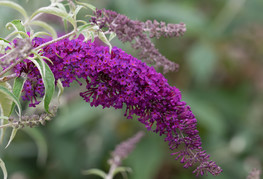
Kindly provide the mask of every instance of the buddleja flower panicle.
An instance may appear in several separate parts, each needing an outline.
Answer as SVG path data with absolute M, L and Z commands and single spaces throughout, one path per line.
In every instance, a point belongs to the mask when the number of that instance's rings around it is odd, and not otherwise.
M 167 24 L 167 25 L 163 22 L 160 23 L 155 20 L 153 22 L 149 20 L 145 22 L 146 23 L 136 20 L 131 20 L 126 16 L 118 13 L 114 11 L 108 10 L 102 9 L 104 10 L 96 10 L 95 15 L 91 20 L 92 23 L 99 25 L 100 28 L 107 28 L 111 32 L 115 32 L 118 38 L 123 42 L 127 42 L 131 43 L 132 47 L 137 50 L 139 50 L 139 57 L 148 63 L 155 64 L 155 68 L 163 67 L 164 73 L 169 71 L 173 71 L 178 69 L 178 64 L 170 61 L 165 57 L 156 49 L 154 44 L 151 42 L 150 38 L 154 37 L 159 38 L 162 36 L 167 37 L 177 37 L 183 35 L 186 30 L 185 23 L 175 24 Z M 146 32 L 149 32 L 149 38 Z
M 126 53 L 117 47 L 113 47 L 110 54 L 108 47 L 98 46 L 91 42 L 84 42 L 80 39 L 71 40 L 65 39 L 43 48 L 43 55 L 52 60 L 53 63 L 47 62 L 54 75 L 56 81 L 60 79 L 64 87 L 69 87 L 74 80 L 81 85 L 85 83 L 87 90 L 80 93 L 81 97 L 92 106 L 97 106 L 101 105 L 104 108 L 114 107 L 115 109 L 126 108 L 125 115 L 127 119 L 132 119 L 134 115 L 138 116 L 138 120 L 145 125 L 147 129 L 164 136 L 171 150 L 178 148 L 179 146 L 183 146 L 182 150 L 174 154 L 176 158 L 181 160 L 185 167 L 189 167 L 199 163 L 199 167 L 194 172 L 203 175 L 207 171 L 215 175 L 222 171 L 214 162 L 209 161 L 209 156 L 202 150 L 200 137 L 196 128 L 196 119 L 191 110 L 181 98 L 180 90 L 175 87 L 170 86 L 167 81 L 161 73 L 156 72 L 154 68 Z M 23 99 L 31 101 L 30 105 L 34 106 L 39 103 L 36 97 L 43 97 L 43 85 L 41 81 L 41 77 L 37 69 L 30 60 L 26 60 L 15 67 L 15 72 L 19 75 L 22 73 L 28 73 L 28 78 L 23 89 Z M 46 41 L 37 37 L 34 41 L 35 47 Z

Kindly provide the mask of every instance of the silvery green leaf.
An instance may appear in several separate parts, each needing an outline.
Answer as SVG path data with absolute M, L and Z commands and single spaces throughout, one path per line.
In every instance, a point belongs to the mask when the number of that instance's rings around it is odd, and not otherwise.
M 24 32 L 20 31 L 15 31 L 11 33 L 10 32 L 9 37 L 15 36 L 16 39 L 16 37 L 21 38 L 29 38 L 28 34 Z
M 3 113 L 5 115 L 9 115 L 10 113 L 11 108 L 12 104 L 13 101 L 16 105 L 17 105 L 19 113 L 19 118 L 21 121 L 21 105 L 19 99 L 8 89 L 4 86 L 2 85 L 0 85 L 0 94 L 3 96 L 0 98 L 1 112 L 2 110 L 1 114 Z M 9 110 L 5 109 L 8 105 L 8 109 Z
M 65 7 L 62 3 L 57 2 L 52 4 L 55 6 L 56 6 L 64 12 L 67 13 L 67 11 Z
M 100 178 L 105 178 L 106 177 L 106 173 L 104 171 L 97 169 L 88 169 L 90 170 L 86 170 L 82 171 L 82 174 L 85 175 L 96 175 L 102 177 Z
M 34 25 L 39 26 L 45 29 L 51 34 L 53 39 L 57 38 L 57 34 L 54 28 L 45 22 L 44 21 L 34 20 L 35 21 L 31 21 L 30 24 Z
M 22 90 L 24 85 L 24 83 L 26 80 L 27 79 L 20 77 L 16 77 L 18 78 L 15 78 L 13 85 L 13 90 L 12 90 L 14 95 L 19 99 L 21 95 Z M 9 117 L 12 113 L 15 106 L 15 104 L 13 101 L 12 105 L 9 115 Z
M 39 31 L 41 32 L 37 32 L 30 36 L 32 40 L 33 39 L 36 37 L 48 36 L 52 36 L 48 33 L 43 31 Z
M 86 23 L 87 25 L 87 22 L 83 20 L 76 20 L 77 23 L 81 23 L 85 25 Z
M 59 89 L 58 96 L 57 94 L 58 102 L 60 98 L 64 91 L 64 88 L 62 84 L 60 79 L 57 81 L 57 85 Z
M 96 11 L 96 7 L 88 3 L 81 2 L 75 1 L 76 3 L 88 8 L 92 10 L 92 11 Z
M 44 108 L 46 112 L 49 112 L 49 105 L 52 99 L 54 93 L 55 87 L 55 79 L 53 74 L 51 70 L 45 61 L 41 58 L 35 58 L 37 59 L 31 58 L 27 58 L 35 64 L 38 69 L 40 73 L 45 87 L 44 104 Z
M 1 125 L 6 124 L 6 121 L 3 120 L 5 119 L 4 116 L 9 116 L 12 106 L 13 100 L 12 102 L 12 98 L 7 94 L 9 93 L 2 92 L 0 89 L 0 115 L 3 116 L 3 118 L 1 118 L 0 123 Z M 0 82 L 0 87 L 4 87 L 6 90 L 10 92 L 11 90 L 11 86 L 6 82 L 2 82 L 1 84 Z M 4 140 L 3 139 L 5 132 L 5 128 L 1 128 L 0 131 L 1 132 L 0 143 Z
M 99 31 L 98 34 L 99 39 L 103 41 L 103 42 L 109 46 L 109 50 L 111 53 L 112 46 L 107 38 L 103 32 Z
M 16 10 L 21 13 L 24 17 L 26 20 L 28 18 L 27 14 L 24 8 L 18 4 L 10 1 L 0 1 L 0 6 L 7 6 Z
M 12 132 L 9 139 L 8 143 L 5 148 L 6 148 L 10 145 L 16 134 L 18 130 L 18 128 L 14 128 L 13 127 Z
M 83 7 L 84 6 L 77 5 L 75 11 L 74 12 L 76 16 L 79 12 Z
M 109 41 L 111 41 L 116 35 L 116 33 L 112 32 L 111 32 L 109 37 Z
M 43 7 L 37 10 L 31 15 L 30 19 L 32 19 L 37 15 L 41 13 L 45 13 L 55 15 L 61 17 L 62 19 L 66 19 L 68 21 L 73 25 L 74 29 L 76 29 L 76 24 L 75 20 L 71 17 L 70 18 L 69 14 L 62 10 L 58 8 L 54 7 Z
M 127 172 L 131 173 L 132 171 L 132 169 L 128 167 L 117 167 L 114 172 L 113 177 L 117 174 L 119 173 L 123 173 L 121 174 L 125 173 L 126 175 Z
M 7 179 L 8 176 L 7 171 L 5 165 L 5 164 L 1 158 L 0 159 L 0 166 L 3 172 L 3 179 Z

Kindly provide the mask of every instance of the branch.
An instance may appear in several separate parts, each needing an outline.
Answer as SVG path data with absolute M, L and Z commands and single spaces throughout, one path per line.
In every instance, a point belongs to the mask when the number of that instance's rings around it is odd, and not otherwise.
M 0 78 L 0 83 L 3 82 L 9 81 L 10 80 L 16 78 L 17 74 L 15 73 L 7 76 L 3 76 L 5 77 Z

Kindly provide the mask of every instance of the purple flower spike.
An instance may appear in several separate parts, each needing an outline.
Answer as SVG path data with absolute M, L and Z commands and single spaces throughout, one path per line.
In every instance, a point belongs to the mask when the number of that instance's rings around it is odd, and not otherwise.
M 86 91 L 80 93 L 81 97 L 92 106 L 97 106 L 101 105 L 104 108 L 114 107 L 116 109 L 126 107 L 125 115 L 128 119 L 132 119 L 134 115 L 138 116 L 138 120 L 145 125 L 147 129 L 164 136 L 171 150 L 175 150 L 180 146 L 183 148 L 179 151 L 172 154 L 183 163 L 185 168 L 198 164 L 199 165 L 194 172 L 198 175 L 203 175 L 209 172 L 214 175 L 218 175 L 222 170 L 214 162 L 209 160 L 209 155 L 202 149 L 200 137 L 196 128 L 197 121 L 190 108 L 185 102 L 181 101 L 181 92 L 175 87 L 170 86 L 162 74 L 156 72 L 154 68 L 147 65 L 116 47 L 114 46 L 110 55 L 108 47 L 100 46 L 96 46 L 90 42 L 85 43 L 79 39 L 71 40 L 65 39 L 43 48 L 43 55 L 51 59 L 53 63 L 47 62 L 54 74 L 56 80 L 60 79 L 65 87 L 69 87 L 72 82 L 76 81 L 81 85 L 83 81 L 86 83 Z M 23 72 L 28 73 L 28 79 L 24 87 L 24 92 L 23 99 L 31 101 L 30 105 L 34 107 L 38 102 L 35 97 L 43 97 L 44 86 L 39 73 L 37 69 L 32 62 L 26 60 L 25 63 L 21 63 L 15 68 L 15 72 L 19 75 Z M 43 39 L 36 38 L 34 46 L 37 46 L 43 43 Z

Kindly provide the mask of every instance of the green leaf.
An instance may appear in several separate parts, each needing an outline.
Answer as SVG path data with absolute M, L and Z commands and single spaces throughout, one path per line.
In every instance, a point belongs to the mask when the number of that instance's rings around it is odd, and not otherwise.
M 11 110 L 12 102 L 13 102 L 11 98 L 10 98 L 8 94 L 5 93 L 0 90 L 0 115 L 2 116 L 6 116 L 8 117 Z M 4 87 L 8 90 L 6 91 L 11 91 L 11 86 L 6 82 L 2 82 L 4 83 L 0 83 L 0 87 Z M 0 131 L 1 132 L 0 143 L 3 141 L 4 134 L 5 132 L 5 128 L 1 128 Z M 0 120 L 1 121 L 1 125 L 5 124 L 7 123 L 3 120 L 4 118 Z
M 3 176 L 4 175 L 3 179 L 7 179 L 8 173 L 7 175 L 7 171 L 5 165 L 5 164 L 1 158 L 0 159 L 0 166 L 3 172 Z
M 63 21 L 65 32 L 66 33 L 68 33 L 68 22 L 64 19 Z
M 10 32 L 9 37 L 15 36 L 19 38 L 29 38 L 28 34 L 24 32 L 20 31 L 15 31 L 11 33 Z M 16 36 L 17 35 L 19 36 Z
M 30 36 L 31 39 L 34 39 L 36 37 L 47 36 L 51 36 L 49 33 L 42 31 L 41 32 L 37 32 Z M 52 37 L 52 38 L 53 38 L 54 37 Z
M 58 8 L 54 7 L 43 7 L 37 10 L 31 15 L 30 19 L 32 19 L 37 15 L 41 13 L 45 13 L 55 15 L 61 17 L 62 19 L 66 19 L 68 21 L 73 25 L 74 29 L 76 29 L 76 24 L 75 20 L 71 17 L 70 16 L 69 14 Z
M 21 22 L 21 20 L 14 20 L 6 24 L 6 28 L 9 29 L 12 27 L 17 31 L 21 31 L 26 33 L 26 32 L 25 28 Z
M 10 103 L 10 102 L 14 101 L 17 106 L 19 111 L 19 118 L 21 121 L 21 105 L 18 98 L 5 87 L 1 85 L 0 86 L 0 94 L 1 94 L 5 97 L 1 97 L 0 99 L 1 109 L 4 111 L 0 112 L 2 113 L 0 114 L 5 113 L 8 115 L 10 114 L 10 112 L 12 103 Z M 10 108 L 10 109 L 6 110 L 6 112 L 5 111 L 6 106 L 10 106 L 7 108 Z M 5 100 L 8 99 L 9 99 L 9 101 Z M 9 102 L 10 104 L 8 104 Z
M 103 41 L 103 42 L 109 46 L 109 50 L 111 53 L 112 46 L 107 38 L 103 32 L 99 31 L 98 34 L 99 39 Z
M 7 43 L 9 43 L 11 42 L 5 39 L 0 37 L 0 41 L 1 40 Z
M 31 22 L 30 23 L 30 24 L 42 27 L 43 28 L 49 32 L 52 36 L 53 39 L 57 38 L 57 34 L 54 28 L 45 22 L 43 21 L 35 20 Z
M 40 166 L 44 166 L 46 162 L 48 150 L 46 139 L 45 140 L 44 136 L 38 128 L 23 128 L 24 133 L 25 132 L 33 139 L 37 146 L 38 151 L 37 162 Z
M 65 7 L 62 3 L 57 2 L 52 4 L 54 5 L 52 6 L 56 6 L 64 12 L 67 13 L 67 11 Z
M 15 78 L 13 86 L 13 94 L 19 99 L 21 95 L 21 94 L 23 88 L 25 80 L 26 81 L 25 79 L 21 77 L 16 77 L 18 78 Z M 15 104 L 13 101 L 12 105 L 9 115 L 9 117 L 12 113 L 15 106 Z
M 132 169 L 128 167 L 117 167 L 114 171 L 113 178 L 116 174 L 121 173 L 126 173 L 127 172 L 131 173 L 132 171 Z
M 10 145 L 16 134 L 18 130 L 18 128 L 13 128 L 12 131 L 11 135 L 9 139 L 8 143 L 5 148 L 6 148 Z
M 116 33 L 112 32 L 111 32 L 110 36 L 109 37 L 109 41 L 111 41 L 114 37 L 115 39 Z
M 0 1 L 0 6 L 7 6 L 16 10 L 21 13 L 24 17 L 26 20 L 28 18 L 27 14 L 24 8 L 18 4 L 10 1 Z
M 76 3 L 81 5 L 92 10 L 92 11 L 96 11 L 96 7 L 88 3 L 81 2 L 75 1 Z
M 86 23 L 87 25 L 87 22 L 83 20 L 76 20 L 77 23 L 81 23 L 85 25 Z
M 57 94 L 58 102 L 60 98 L 64 91 L 64 88 L 62 84 L 60 79 L 57 81 L 57 85 L 59 89 L 58 96 Z
M 75 17 L 83 7 L 84 6 L 77 5 L 75 10 L 74 11 Z
M 30 60 L 35 64 L 39 71 L 41 75 L 45 88 L 44 105 L 45 111 L 48 112 L 49 112 L 49 105 L 52 99 L 54 93 L 55 87 L 55 79 L 53 74 L 51 70 L 47 64 L 42 58 L 41 56 L 37 56 L 40 57 L 35 59 L 33 58 L 27 58 Z
M 85 175 L 96 175 L 101 177 L 104 178 L 106 177 L 106 173 L 104 171 L 97 169 L 88 169 L 90 170 L 86 170 L 82 171 L 82 174 Z

